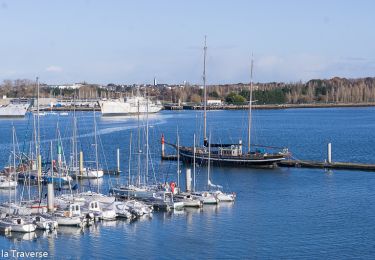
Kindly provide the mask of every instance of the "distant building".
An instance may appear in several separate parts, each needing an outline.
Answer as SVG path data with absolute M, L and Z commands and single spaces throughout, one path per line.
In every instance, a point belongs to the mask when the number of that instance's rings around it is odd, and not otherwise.
M 79 83 L 73 83 L 75 84 L 71 84 L 57 85 L 49 85 L 48 87 L 52 88 L 65 89 L 78 89 L 82 87 L 84 85 Z
M 222 105 L 222 101 L 220 100 L 207 100 L 207 105 L 211 105 L 215 106 Z

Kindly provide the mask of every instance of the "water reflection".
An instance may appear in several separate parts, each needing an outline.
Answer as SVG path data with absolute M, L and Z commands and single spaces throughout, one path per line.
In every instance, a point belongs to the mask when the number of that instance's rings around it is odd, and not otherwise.
M 77 238 L 83 235 L 84 233 L 84 229 L 79 227 L 63 226 L 59 226 L 58 229 L 58 234 L 67 235 L 72 237 L 76 237 Z
M 33 240 L 37 238 L 37 236 L 36 232 L 25 233 L 17 232 L 11 232 L 7 234 L 5 234 L 5 238 L 6 237 L 13 242 L 29 241 Z
M 138 115 L 124 115 L 122 116 L 102 116 L 101 115 L 100 120 L 106 122 L 118 122 L 131 121 L 138 120 Z M 165 118 L 165 115 L 156 113 L 154 114 L 149 114 L 148 117 L 149 120 L 155 120 Z M 141 114 L 140 116 L 140 120 L 146 120 L 146 116 L 145 114 Z

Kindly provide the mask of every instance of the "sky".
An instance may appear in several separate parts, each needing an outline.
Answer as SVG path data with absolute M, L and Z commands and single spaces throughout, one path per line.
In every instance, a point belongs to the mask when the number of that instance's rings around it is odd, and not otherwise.
M 202 83 L 204 35 L 207 35 L 207 62 L 206 66 L 207 84 L 245 83 L 250 81 L 251 53 L 254 57 L 254 82 L 286 82 L 307 81 L 314 78 L 348 77 L 353 78 L 375 76 L 375 1 L 367 0 L 313 0 L 273 0 L 232 0 L 156 0 L 122 0 L 91 1 L 87 0 L 54 0 L 12 1 L 0 0 L 0 81 L 7 79 L 35 79 L 38 75 L 41 82 L 49 84 L 65 84 L 85 81 L 100 84 L 143 84 L 152 83 L 155 76 L 158 83 L 181 84 L 185 81 L 195 84 Z

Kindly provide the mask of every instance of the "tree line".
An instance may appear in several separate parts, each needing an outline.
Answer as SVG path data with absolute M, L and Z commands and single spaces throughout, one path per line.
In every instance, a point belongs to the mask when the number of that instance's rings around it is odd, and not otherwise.
M 375 102 L 375 78 L 370 77 L 364 78 L 352 79 L 340 78 L 336 77 L 331 79 L 314 79 L 307 82 L 279 83 L 275 82 L 267 83 L 255 83 L 253 86 L 253 94 L 252 99 L 256 101 L 256 104 L 300 104 L 323 103 L 362 103 Z M 63 89 L 51 87 L 45 84 L 40 84 L 40 97 L 46 97 L 91 99 L 96 98 L 118 98 L 132 95 L 139 91 L 142 94 L 146 94 L 154 98 L 169 103 L 187 102 L 198 103 L 202 102 L 204 92 L 202 86 L 186 84 L 187 85 L 168 85 L 164 84 L 155 86 L 149 85 L 140 85 L 142 86 L 109 84 L 106 86 L 101 86 L 97 84 L 91 84 L 83 82 L 79 89 L 71 89 L 67 88 Z M 245 103 L 249 100 L 249 84 L 239 83 L 234 84 L 216 85 L 207 85 L 207 95 L 209 99 L 219 99 L 228 103 L 236 104 Z M 0 87 L 0 96 L 6 95 L 11 98 L 31 98 L 36 96 L 36 86 L 35 81 L 24 79 L 18 79 L 16 80 L 4 80 Z

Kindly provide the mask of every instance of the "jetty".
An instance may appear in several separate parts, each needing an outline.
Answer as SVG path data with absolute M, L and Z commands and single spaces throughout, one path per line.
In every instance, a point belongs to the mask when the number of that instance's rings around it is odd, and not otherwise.
M 351 170 L 371 171 L 375 171 L 375 164 L 352 163 L 350 162 L 333 162 L 329 163 L 325 161 L 325 162 L 316 161 L 302 160 L 284 160 L 280 162 L 279 161 L 278 166 L 283 167 L 307 168 L 315 168 L 330 169 Z
M 277 163 L 277 166 L 281 167 L 298 168 L 314 168 L 327 169 L 348 170 L 371 171 L 375 172 L 375 164 L 358 163 L 350 162 L 332 162 L 332 147 L 331 143 L 328 143 L 328 155 L 327 159 L 323 161 L 309 160 L 289 159 L 283 160 Z M 162 146 L 161 161 L 177 161 L 178 157 L 174 154 L 165 154 L 164 148 L 164 144 L 162 141 Z M 242 164 L 241 167 L 245 167 Z

